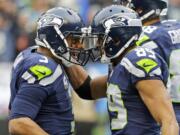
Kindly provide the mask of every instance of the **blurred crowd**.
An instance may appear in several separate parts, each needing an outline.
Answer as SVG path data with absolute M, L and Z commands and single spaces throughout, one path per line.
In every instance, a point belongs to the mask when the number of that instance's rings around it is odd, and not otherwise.
M 16 55 L 21 51 L 30 46 L 34 45 L 34 39 L 36 35 L 35 31 L 36 29 L 36 22 L 39 16 L 48 9 L 59 5 L 72 8 L 78 10 L 83 17 L 86 23 L 89 21 L 89 17 L 93 15 L 90 14 L 93 13 L 95 8 L 97 9 L 100 7 L 97 5 L 103 5 L 105 2 L 106 4 L 109 2 L 102 1 L 104 2 L 92 0 L 91 2 L 87 0 L 65 0 L 67 1 L 61 0 L 0 0 L 0 41 L 1 39 L 0 46 L 0 61 L 3 62 L 9 62 L 13 61 Z M 89 9 L 90 5 L 93 5 L 91 10 Z
M 59 6 L 63 6 L 72 8 L 76 10 L 80 13 L 84 20 L 87 24 L 89 23 L 92 17 L 98 9 L 102 8 L 103 6 L 108 5 L 112 3 L 112 0 L 0 0 L 0 41 L 1 39 L 0 46 L 0 61 L 3 62 L 9 62 L 13 61 L 16 55 L 21 51 L 30 46 L 34 45 L 34 39 L 36 35 L 36 22 L 39 16 L 48 9 L 52 7 Z M 180 0 L 170 0 L 169 3 L 169 12 L 168 17 L 171 19 L 179 19 L 180 21 L 180 16 L 178 15 L 180 12 Z

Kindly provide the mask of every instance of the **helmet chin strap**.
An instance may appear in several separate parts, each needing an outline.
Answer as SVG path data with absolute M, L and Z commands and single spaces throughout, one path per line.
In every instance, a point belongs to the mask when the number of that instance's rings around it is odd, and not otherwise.
M 64 42 L 67 48 L 68 48 L 68 44 L 67 41 L 62 33 L 59 29 L 59 26 L 58 25 L 54 25 L 54 28 L 57 33 Z
M 102 63 L 110 63 L 111 61 L 111 59 L 118 58 L 116 57 L 120 56 L 120 53 L 121 55 L 123 51 L 128 48 L 133 41 L 138 39 L 138 35 L 134 35 L 124 46 L 125 47 L 123 47 L 119 50 L 117 54 L 111 57 L 107 57 L 105 51 L 102 55 L 101 60 Z
M 54 51 L 50 46 L 48 42 L 47 42 L 45 38 L 44 37 L 43 42 L 38 39 L 35 39 L 36 44 L 40 46 L 44 47 L 50 50 L 51 52 L 56 58 L 61 59 L 58 55 L 56 55 Z
M 155 13 L 158 15 L 155 10 L 151 10 L 151 11 L 147 13 L 141 17 L 140 16 L 141 21 L 143 21 Z M 159 16 L 165 16 L 167 13 L 168 9 L 166 8 L 162 10 L 159 14 Z
M 58 25 L 54 25 L 54 28 L 57 33 L 64 42 L 65 45 L 67 49 L 68 49 L 69 46 L 68 43 L 63 34 L 60 30 Z M 62 59 L 62 57 L 66 60 L 68 60 L 66 59 L 70 57 L 69 51 L 68 51 L 64 54 L 62 55 L 64 56 L 61 57 L 55 54 L 55 53 L 54 51 L 54 55 L 56 55 L 56 57 L 59 57 L 57 58 Z M 65 57 L 66 58 L 64 58 L 64 57 Z
M 110 58 L 107 57 L 105 53 L 103 54 L 102 55 L 102 56 L 100 60 L 101 60 L 101 63 L 107 64 L 111 63 Z
M 161 11 L 160 16 L 164 16 L 167 15 L 168 9 L 169 8 L 166 8 Z
M 75 65 L 73 63 L 77 63 L 77 61 L 75 59 L 71 58 L 72 64 L 70 61 L 69 63 L 68 58 L 70 58 L 70 56 L 69 52 L 68 52 L 64 54 L 62 55 L 64 56 L 58 56 L 55 52 L 50 46 L 48 42 L 47 43 L 46 39 L 43 39 L 43 41 L 45 45 L 46 47 L 47 45 L 46 49 L 47 47 L 51 52 L 53 55 L 54 56 L 58 59 L 62 61 L 62 63 L 67 67 L 71 67 L 69 66 Z
M 64 57 L 60 57 L 60 56 L 58 56 L 53 49 L 50 46 L 46 39 L 44 38 L 44 39 L 42 39 L 42 41 L 37 38 L 35 39 L 35 41 L 37 45 L 44 47 L 50 50 L 54 57 L 55 56 L 57 59 L 62 60 L 64 58 L 66 60 Z M 67 57 L 69 56 L 69 53 L 67 53 L 64 55 Z M 43 41 L 43 42 L 42 42 Z
M 52 48 L 51 48 L 49 44 L 46 40 L 47 39 L 43 39 L 44 44 L 47 46 L 46 49 L 47 47 L 56 58 L 61 60 L 61 58 L 57 55 L 56 54 Z
M 42 46 L 43 47 L 48 48 L 46 44 L 41 41 L 37 38 L 35 40 L 36 45 Z
M 110 58 L 112 59 L 118 57 L 124 50 L 128 48 L 133 41 L 138 39 L 138 35 L 134 35 L 125 45 L 121 48 L 117 54 Z
M 151 11 L 147 13 L 141 17 L 140 16 L 141 21 L 143 21 L 155 13 L 155 10 L 151 10 Z

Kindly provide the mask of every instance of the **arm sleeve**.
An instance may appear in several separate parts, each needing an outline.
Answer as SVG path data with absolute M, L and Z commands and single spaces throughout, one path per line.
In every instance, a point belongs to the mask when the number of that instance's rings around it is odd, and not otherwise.
M 47 97 L 48 96 L 48 92 L 45 87 L 37 85 L 32 85 L 25 83 L 27 84 L 22 84 L 18 91 L 18 92 L 12 104 L 11 110 L 10 113 L 10 119 L 22 117 L 28 117 L 32 119 L 34 119 L 37 115 L 40 109 L 43 102 Z
M 79 97 L 83 99 L 92 100 L 93 98 L 91 93 L 91 89 L 90 85 L 91 81 L 91 77 L 89 75 L 87 78 L 81 86 L 77 89 L 75 89 L 75 91 L 79 96 Z
M 131 76 L 131 80 L 133 84 L 135 84 L 139 81 L 144 80 L 162 80 L 162 77 L 158 75 L 151 76 L 147 75 L 144 77 L 139 77 L 132 75 Z

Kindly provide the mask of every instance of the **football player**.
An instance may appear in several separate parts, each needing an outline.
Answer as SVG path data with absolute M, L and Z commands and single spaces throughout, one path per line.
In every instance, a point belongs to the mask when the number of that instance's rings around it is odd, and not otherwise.
M 180 126 L 180 82 L 180 37 L 180 23 L 175 20 L 170 20 L 160 21 L 160 17 L 166 15 L 167 11 L 167 4 L 168 4 L 167 0 L 119 0 L 119 4 L 122 4 L 130 7 L 136 11 L 139 15 L 140 16 L 144 26 L 144 34 L 137 43 L 138 46 L 141 46 L 152 49 L 160 55 L 166 62 L 168 64 L 170 75 L 168 88 L 173 102 L 173 106 L 175 111 L 177 120 Z
M 69 135 L 73 133 L 74 125 L 74 119 L 72 111 L 71 99 L 68 91 L 69 85 L 70 85 L 62 64 L 61 65 L 62 54 L 68 55 L 64 61 L 68 61 L 77 64 L 83 64 L 85 61 L 78 60 L 74 61 L 82 47 L 82 30 L 84 26 L 81 18 L 78 13 L 70 9 L 61 7 L 57 7 L 49 10 L 46 12 L 39 18 L 38 23 L 37 36 L 36 40 L 37 46 L 27 49 L 19 54 L 16 59 L 13 66 L 11 82 L 10 86 L 11 90 L 11 95 L 9 107 L 10 112 L 9 115 L 9 132 L 13 135 L 45 135 L 49 134 L 54 135 Z
M 91 26 L 93 33 L 97 33 L 98 37 L 98 43 L 102 52 L 102 56 L 101 61 L 105 61 L 113 63 L 114 68 L 110 74 L 108 79 L 107 94 L 108 102 L 108 106 L 111 123 L 112 134 L 140 135 L 153 134 L 159 134 L 157 122 L 161 125 L 162 130 L 161 131 L 163 135 L 167 134 L 170 135 L 178 134 L 178 128 L 171 103 L 171 101 L 168 97 L 167 91 L 165 87 L 168 78 L 167 69 L 166 65 L 159 55 L 158 55 L 149 49 L 139 47 L 133 48 L 135 46 L 135 42 L 141 34 L 141 21 L 134 12 L 129 9 L 119 6 L 110 6 L 103 9 L 95 15 Z M 168 115 L 167 110 L 169 113 Z
M 113 69 L 109 75 L 109 77 L 105 76 L 91 80 L 84 71 L 77 66 L 71 66 L 67 68 L 70 77 L 76 90 L 82 98 L 96 99 L 102 97 L 107 96 L 108 100 L 108 107 L 111 124 L 112 135 L 160 135 L 160 129 L 158 122 L 161 127 L 161 131 L 162 135 L 177 135 L 179 130 L 172 106 L 172 104 L 165 86 L 168 79 L 168 69 L 166 64 L 160 56 L 151 50 L 149 49 L 139 47 L 135 48 L 136 44 L 135 43 L 138 39 L 141 33 L 142 24 L 136 13 L 128 8 L 116 5 L 112 5 L 100 10 L 95 16 L 91 26 L 93 37 L 97 37 L 96 43 L 101 51 L 101 61 L 113 64 Z M 84 78 L 84 82 L 82 78 Z

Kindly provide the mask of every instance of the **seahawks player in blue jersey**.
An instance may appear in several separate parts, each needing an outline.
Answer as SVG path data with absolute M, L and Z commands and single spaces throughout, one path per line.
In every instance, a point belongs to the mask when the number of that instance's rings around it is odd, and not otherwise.
M 167 0 L 118 0 L 120 5 L 121 4 L 128 6 L 134 9 L 140 16 L 144 26 L 144 34 L 137 43 L 137 45 L 152 49 L 156 52 L 161 56 L 162 56 L 168 65 L 170 74 L 169 85 L 169 89 L 176 115 L 179 124 L 180 126 L 180 91 L 179 93 L 180 87 L 180 52 L 180 23 L 175 20 L 170 20 L 160 21 L 160 16 L 162 15 L 166 15 L 167 9 Z
M 111 129 L 113 135 L 151 135 L 160 134 L 159 128 L 157 123 L 161 124 L 161 131 L 163 135 L 173 135 L 178 134 L 178 127 L 173 110 L 172 106 L 171 101 L 168 97 L 167 91 L 165 87 L 168 77 L 168 69 L 166 64 L 160 56 L 149 49 L 138 47 L 134 49 L 135 43 L 141 33 L 141 20 L 137 16 L 135 12 L 127 8 L 120 6 L 114 5 L 105 8 L 98 12 L 93 19 L 91 27 L 92 27 L 92 33 L 98 36 L 98 40 L 97 44 L 99 44 L 102 54 L 101 61 L 110 62 L 115 66 L 109 76 L 108 80 L 107 93 L 109 114 L 111 122 Z M 169 124 L 169 120 L 171 121 Z
M 13 135 L 49 135 L 47 134 L 56 135 L 69 135 L 73 133 L 74 117 L 73 117 L 71 101 L 70 96 L 68 90 L 70 84 L 68 80 L 64 69 L 61 63 L 62 56 L 60 55 L 65 54 L 69 56 L 65 61 L 72 62 L 78 64 L 83 64 L 83 61 L 75 61 L 72 57 L 77 56 L 78 52 L 78 48 L 74 50 L 73 46 L 81 46 L 81 30 L 84 26 L 82 20 L 78 14 L 74 11 L 70 9 L 66 8 L 58 7 L 49 10 L 43 14 L 40 18 L 38 22 L 38 26 L 36 42 L 38 46 L 30 48 L 20 53 L 16 59 L 13 66 L 12 73 L 11 86 L 11 97 L 9 107 L 10 112 L 9 117 L 9 132 Z

